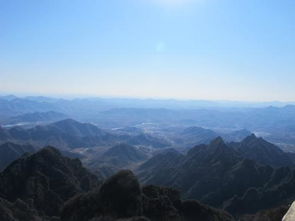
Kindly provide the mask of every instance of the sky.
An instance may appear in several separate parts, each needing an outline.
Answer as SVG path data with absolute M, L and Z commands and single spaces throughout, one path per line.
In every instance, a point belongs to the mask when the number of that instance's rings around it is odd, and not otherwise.
M 72 95 L 124 97 L 166 98 L 216 100 L 263 101 L 295 101 L 295 0 L 290 0 L 0 0 L 0 93 L 51 95 Z

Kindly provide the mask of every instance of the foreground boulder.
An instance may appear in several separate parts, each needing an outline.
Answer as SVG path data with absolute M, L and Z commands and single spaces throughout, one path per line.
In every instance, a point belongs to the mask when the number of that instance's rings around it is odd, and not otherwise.
M 282 221 L 294 221 L 295 219 L 295 202 L 293 202 L 293 203 L 286 214 L 283 218 Z
M 208 207 L 201 204 L 196 201 L 181 201 L 179 192 L 173 189 L 169 188 L 153 186 L 148 186 L 141 188 L 137 179 L 131 171 L 123 170 L 110 178 L 100 187 L 88 193 L 76 196 L 67 202 L 64 207 L 61 214 L 61 221 L 111 221 L 115 220 L 128 221 L 148 221 L 194 221 L 198 220 L 207 221 L 230 221 L 234 219 L 231 216 L 225 212 Z

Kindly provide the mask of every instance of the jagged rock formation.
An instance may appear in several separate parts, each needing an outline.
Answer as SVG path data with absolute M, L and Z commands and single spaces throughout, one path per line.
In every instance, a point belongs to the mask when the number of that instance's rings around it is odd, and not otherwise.
M 234 219 L 230 215 L 222 211 L 216 210 L 202 205 L 195 201 L 181 201 L 180 198 L 179 192 L 173 189 L 153 186 L 148 186 L 141 188 L 136 178 L 131 171 L 120 171 L 120 172 L 107 180 L 100 188 L 88 193 L 77 196 L 67 202 L 62 210 L 61 221 L 77 221 L 100 220 L 145 220 L 158 221 L 162 220 L 177 221 L 210 220 L 215 221 L 229 221 Z
M 4 170 L 0 175 L 0 196 L 11 202 L 13 202 L 20 199 L 31 204 L 42 214 L 50 216 L 55 216 L 59 214 L 59 211 L 64 202 L 75 195 L 79 193 L 87 191 L 99 185 L 97 178 L 82 167 L 80 160 L 71 159 L 64 157 L 55 148 L 47 147 L 30 156 L 26 156 L 15 161 Z

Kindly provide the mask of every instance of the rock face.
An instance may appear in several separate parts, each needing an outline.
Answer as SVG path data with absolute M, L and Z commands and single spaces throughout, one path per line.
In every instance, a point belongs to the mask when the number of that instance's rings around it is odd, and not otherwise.
M 62 156 L 59 151 L 51 147 L 47 147 L 34 154 L 19 159 L 15 161 L 0 174 L 0 195 L 11 202 L 15 202 L 18 198 L 28 203 L 29 203 L 41 213 L 50 216 L 54 216 L 59 215 L 59 211 L 64 202 L 79 193 L 87 191 L 99 185 L 99 183 L 96 177 L 83 168 L 80 161 L 76 159 L 70 159 Z
M 286 214 L 285 215 L 282 220 L 283 221 L 294 221 L 295 219 L 295 202 L 293 202 L 293 203 Z
M 125 170 L 126 171 L 121 171 L 109 179 L 99 188 L 91 192 L 74 197 L 66 203 L 62 211 L 61 220 L 66 221 L 111 220 L 135 220 L 142 221 L 146 220 L 157 221 L 165 220 L 174 221 L 191 221 L 196 220 L 229 221 L 234 219 L 230 215 L 222 211 L 216 210 L 201 204 L 196 201 L 181 201 L 179 192 L 173 189 L 154 186 L 148 186 L 141 188 L 136 177 L 135 177 L 131 171 Z

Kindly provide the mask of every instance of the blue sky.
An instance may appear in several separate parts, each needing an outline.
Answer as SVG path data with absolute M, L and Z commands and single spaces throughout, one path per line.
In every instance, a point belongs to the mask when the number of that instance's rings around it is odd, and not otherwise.
M 0 0 L 0 92 L 7 93 L 78 95 L 114 96 L 193 99 L 264 101 L 295 101 L 295 0 L 114 0 Z

